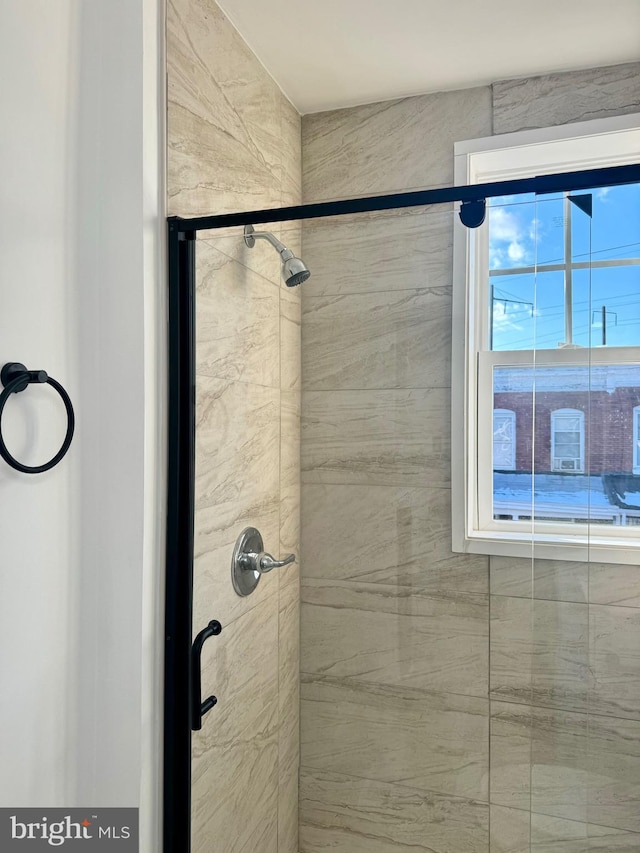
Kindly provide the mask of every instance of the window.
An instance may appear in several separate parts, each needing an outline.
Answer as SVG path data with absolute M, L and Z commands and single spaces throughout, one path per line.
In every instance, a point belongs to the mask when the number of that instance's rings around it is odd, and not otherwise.
M 494 409 L 493 418 L 493 470 L 512 470 L 516 468 L 515 455 L 516 446 L 515 441 L 516 418 L 514 411 L 503 409 Z
M 562 409 L 551 412 L 551 470 L 555 472 L 574 473 L 583 473 L 585 468 L 584 459 L 584 413 L 574 409 Z
M 568 559 L 592 558 L 610 562 L 638 562 L 640 542 L 640 454 L 640 188 L 639 184 L 583 192 L 514 196 L 487 200 L 487 219 L 479 229 L 467 229 L 456 220 L 454 238 L 454 338 L 466 343 L 453 351 L 453 423 L 464 423 L 464 431 L 452 432 L 452 514 L 454 551 Z M 636 115 L 456 144 L 456 183 L 471 184 L 637 162 L 640 148 L 640 116 Z M 630 406 L 633 410 L 633 455 L 628 451 Z

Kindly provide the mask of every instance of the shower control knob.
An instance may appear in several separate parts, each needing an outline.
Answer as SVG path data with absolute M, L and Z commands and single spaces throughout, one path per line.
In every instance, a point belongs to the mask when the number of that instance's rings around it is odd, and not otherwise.
M 232 559 L 231 572 L 234 589 L 239 596 L 246 596 L 253 592 L 257 585 L 261 576 L 273 570 L 295 562 L 295 555 L 291 554 L 280 560 L 265 552 L 261 533 L 255 528 L 249 527 L 242 532 L 235 545 Z

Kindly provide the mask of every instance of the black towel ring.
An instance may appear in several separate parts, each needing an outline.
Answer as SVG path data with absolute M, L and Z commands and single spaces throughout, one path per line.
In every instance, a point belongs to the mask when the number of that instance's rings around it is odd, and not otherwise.
M 29 371 L 22 363 L 6 363 L 0 372 L 0 380 L 5 387 L 0 396 L 0 455 L 10 466 L 19 471 L 32 474 L 45 472 L 58 464 L 69 449 L 74 434 L 75 422 L 74 410 L 69 396 L 63 387 L 43 370 Z M 12 456 L 5 445 L 1 429 L 1 420 L 4 407 L 11 394 L 24 391 L 30 383 L 43 383 L 50 384 L 58 393 L 62 399 L 66 409 L 68 422 L 66 435 L 63 443 L 57 454 L 45 464 L 37 466 L 28 466 L 21 463 Z

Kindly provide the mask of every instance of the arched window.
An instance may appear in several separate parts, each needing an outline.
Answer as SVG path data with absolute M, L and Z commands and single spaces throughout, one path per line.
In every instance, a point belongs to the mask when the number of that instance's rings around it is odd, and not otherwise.
M 493 416 L 493 470 L 514 470 L 516 466 L 516 417 L 514 411 L 505 409 L 494 409 Z
M 559 472 L 584 473 L 585 467 L 584 450 L 585 446 L 584 425 L 584 413 L 578 410 L 565 408 L 551 412 L 551 465 L 552 471 Z
M 633 474 L 640 474 L 640 406 L 636 406 L 633 410 Z

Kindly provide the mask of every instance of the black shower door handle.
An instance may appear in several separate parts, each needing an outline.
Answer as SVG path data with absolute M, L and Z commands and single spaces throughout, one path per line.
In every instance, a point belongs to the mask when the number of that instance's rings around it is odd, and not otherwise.
M 198 732 L 202 727 L 202 717 L 216 705 L 218 699 L 213 695 L 209 696 L 203 703 L 201 693 L 201 655 L 204 644 L 209 637 L 220 635 L 222 629 L 221 622 L 212 619 L 203 630 L 199 632 L 192 645 L 191 658 L 191 729 Z

